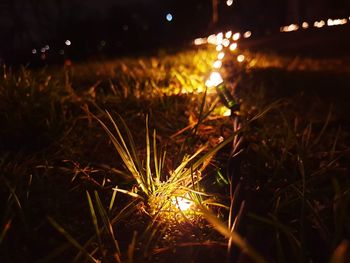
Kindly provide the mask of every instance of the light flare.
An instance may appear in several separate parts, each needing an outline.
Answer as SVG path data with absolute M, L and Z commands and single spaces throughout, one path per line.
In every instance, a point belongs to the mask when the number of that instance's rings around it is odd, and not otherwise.
M 240 39 L 241 35 L 240 33 L 235 33 L 232 38 L 235 42 L 236 41 Z
M 245 56 L 241 54 L 242 55 L 237 56 L 237 60 L 240 64 L 241 63 L 245 60 Z
M 218 86 L 222 83 L 223 83 L 223 79 L 220 73 L 215 71 L 213 72 L 212 72 L 209 78 L 206 82 L 205 84 L 208 88 L 212 88 Z
M 229 48 L 231 51 L 235 51 L 237 49 L 238 45 L 237 43 L 232 43 Z
M 252 32 L 250 31 L 246 31 L 243 36 L 245 37 L 243 38 L 250 38 L 252 34 Z

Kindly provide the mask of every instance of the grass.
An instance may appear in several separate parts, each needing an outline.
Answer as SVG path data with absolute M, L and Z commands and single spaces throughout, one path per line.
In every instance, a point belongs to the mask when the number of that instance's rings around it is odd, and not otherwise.
M 290 61 L 277 55 L 246 53 L 247 62 L 232 66 L 231 57 L 226 58 L 226 79 L 239 80 L 235 93 L 241 99 L 240 126 L 230 118 L 222 116 L 223 110 L 215 95 L 205 92 L 204 84 L 217 53 L 209 48 L 153 57 L 127 58 L 111 61 L 83 63 L 64 68 L 51 68 L 35 71 L 24 68 L 14 71 L 4 66 L 1 73 L 0 88 L 0 119 L 3 127 L 0 132 L 0 197 L 0 254 L 3 262 L 83 262 L 162 262 L 174 259 L 181 262 L 224 262 L 228 254 L 232 262 L 241 262 L 247 255 L 257 262 L 343 262 L 348 249 L 349 221 L 349 131 L 346 99 L 341 95 L 348 80 L 347 74 L 338 70 L 338 66 L 323 68 L 323 62 L 298 60 L 299 65 L 289 70 L 284 70 Z M 182 200 L 192 205 L 189 211 L 179 209 Z M 258 60 L 255 67 L 250 65 L 254 59 Z M 307 71 L 309 67 L 316 68 L 317 72 Z

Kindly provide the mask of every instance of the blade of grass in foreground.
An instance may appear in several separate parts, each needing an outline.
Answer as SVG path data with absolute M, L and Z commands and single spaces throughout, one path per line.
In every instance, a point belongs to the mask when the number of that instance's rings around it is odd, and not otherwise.
M 80 251 L 89 261 L 94 263 L 98 263 L 99 261 L 92 257 L 86 250 L 83 246 L 82 246 L 60 225 L 52 218 L 51 217 L 47 217 L 48 220 L 53 227 L 66 238 L 68 242 Z
M 253 260 L 254 262 L 259 263 L 267 263 L 267 261 L 252 247 L 246 242 L 243 238 L 233 231 L 230 231 L 230 230 L 222 221 L 218 219 L 216 215 L 215 215 L 206 208 L 203 206 L 201 206 L 201 211 L 206 220 L 220 233 L 227 238 L 231 240 L 235 244 Z

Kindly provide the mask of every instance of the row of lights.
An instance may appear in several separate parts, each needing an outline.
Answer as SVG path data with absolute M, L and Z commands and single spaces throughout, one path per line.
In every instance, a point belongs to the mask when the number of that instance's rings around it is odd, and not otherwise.
M 222 67 L 224 59 L 228 50 L 231 52 L 236 52 L 238 45 L 238 41 L 242 38 L 249 38 L 253 35 L 251 31 L 247 31 L 242 34 L 238 32 L 227 31 L 226 33 L 222 32 L 217 34 L 213 34 L 205 38 L 198 38 L 193 41 L 196 46 L 207 44 L 216 46 L 217 56 L 216 60 L 213 63 L 213 69 L 208 79 L 205 84 L 209 90 L 208 91 L 209 93 L 213 92 L 214 87 L 220 95 L 220 92 L 224 98 L 225 97 L 227 109 L 223 114 L 225 116 L 231 116 L 231 108 L 236 103 L 230 100 L 230 95 L 226 89 L 223 84 L 223 79 L 219 71 Z M 236 58 L 237 62 L 241 63 L 245 61 L 245 56 L 242 54 L 238 54 Z
M 43 54 L 50 50 L 50 46 L 48 45 L 46 45 L 40 49 L 40 52 Z M 33 47 L 32 52 L 33 55 L 38 54 L 38 51 L 35 47 L 34 49 Z M 69 46 L 73 43 L 69 40 L 66 40 L 65 43 L 66 46 Z M 61 49 L 59 52 L 60 55 L 64 55 L 64 50 Z
M 296 31 L 302 28 L 303 29 L 307 29 L 311 27 L 313 25 L 314 28 L 322 28 L 326 26 L 338 26 L 347 24 L 350 20 L 350 17 L 348 18 L 333 19 L 329 18 L 328 20 L 324 20 L 316 21 L 312 24 L 311 25 L 307 22 L 303 22 L 301 25 L 297 24 L 291 24 L 280 28 L 280 32 L 291 32 Z

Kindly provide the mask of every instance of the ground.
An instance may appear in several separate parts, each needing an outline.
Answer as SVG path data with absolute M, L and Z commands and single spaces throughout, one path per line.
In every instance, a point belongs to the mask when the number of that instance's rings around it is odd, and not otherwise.
M 257 253 L 256 262 L 262 257 L 268 262 L 330 262 L 347 262 L 340 260 L 347 254 L 350 222 L 349 211 L 350 188 L 349 171 L 350 143 L 348 91 L 350 77 L 348 61 L 340 56 L 341 50 L 333 56 L 320 56 L 320 52 L 307 52 L 307 48 L 279 50 L 275 46 L 288 43 L 290 35 L 276 35 L 265 39 L 243 42 L 241 51 L 247 59 L 242 63 L 235 62 L 235 52 L 224 59 L 224 79 L 227 87 L 241 105 L 238 119 L 242 126 L 238 132 L 234 117 L 222 116 L 227 109 L 218 100 L 215 92 L 205 92 L 205 82 L 217 53 L 212 47 L 190 48 L 168 54 L 164 51 L 155 56 L 89 62 L 39 70 L 2 68 L 0 87 L 1 152 L 0 167 L 1 224 L 0 241 L 0 254 L 3 262 L 60 262 L 64 261 L 141 262 L 223 262 L 227 256 L 227 235 L 234 241 L 229 256 L 232 262 L 247 262 L 246 255 Z M 144 192 L 112 142 L 114 142 L 98 120 L 102 121 L 112 132 L 124 151 L 123 145 L 105 111 L 111 114 L 128 146 L 133 160 L 140 159 L 141 173 L 149 171 L 156 178 L 155 168 L 161 163 L 152 161 L 156 148 L 158 161 L 166 150 L 160 177 L 163 185 L 179 170 L 184 181 L 200 194 L 192 193 L 199 201 L 194 215 L 187 215 L 184 221 L 181 212 L 169 220 L 152 211 L 151 195 Z M 235 232 L 244 240 L 243 244 L 233 237 L 226 224 L 237 217 Z M 185 162 L 184 155 L 190 156 L 207 145 L 184 169 L 175 169 Z M 230 155 L 239 138 L 244 139 L 240 147 L 244 151 L 234 158 Z M 167 188 L 171 193 L 186 186 L 182 182 L 174 188 Z M 247 253 L 240 253 L 237 244 L 245 246 Z M 200 209 L 201 203 L 212 212 Z M 212 159 L 211 148 L 218 152 Z M 154 178 L 154 188 L 161 189 Z M 230 195 L 230 189 L 235 190 L 235 196 Z M 192 171 L 197 163 L 198 171 Z M 147 147 L 147 133 L 150 141 Z

